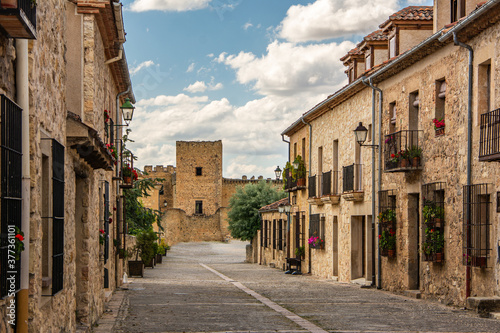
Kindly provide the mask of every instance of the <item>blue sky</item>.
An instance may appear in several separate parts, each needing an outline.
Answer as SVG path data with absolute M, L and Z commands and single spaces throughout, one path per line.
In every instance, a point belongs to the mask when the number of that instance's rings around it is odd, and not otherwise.
M 360 0 L 131 0 L 122 2 L 127 41 L 124 45 L 136 99 L 136 112 L 131 125 L 133 142 L 128 145 L 139 158 L 135 165 L 142 169 L 144 165 L 175 165 L 175 140 L 222 140 L 224 149 L 224 177 L 239 178 L 243 175 L 273 177 L 277 165 L 283 167 L 287 158 L 287 146 L 281 139 L 280 133 L 302 114 L 347 83 L 343 66 L 339 59 L 366 35 L 374 30 L 393 13 L 409 5 L 432 5 L 430 0 L 373 0 L 368 2 Z

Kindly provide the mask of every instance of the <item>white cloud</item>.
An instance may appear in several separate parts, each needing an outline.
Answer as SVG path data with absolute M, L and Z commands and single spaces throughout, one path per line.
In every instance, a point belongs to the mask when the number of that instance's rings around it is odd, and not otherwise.
M 156 10 L 163 11 L 175 11 L 179 12 L 197 10 L 206 8 L 212 0 L 136 0 L 131 4 L 130 9 L 135 12 L 140 12 Z
M 399 9 L 398 0 L 374 0 L 370 1 L 358 0 L 319 0 L 306 5 L 296 5 L 289 8 L 286 16 L 278 28 L 278 33 L 280 37 L 292 42 L 318 41 L 333 38 L 343 37 L 355 34 L 365 34 L 378 29 L 378 25 L 385 21 L 388 17 Z
M 129 69 L 130 75 L 134 75 L 140 71 L 141 70 L 145 68 L 147 68 L 151 66 L 155 65 L 153 61 L 152 60 L 148 60 L 143 62 L 136 67 Z
M 247 30 L 251 27 L 253 27 L 253 24 L 249 22 L 248 22 L 244 24 L 243 27 L 244 30 Z
M 194 83 L 183 89 L 185 91 L 187 91 L 191 93 L 202 92 L 206 91 L 207 89 L 207 87 L 205 83 L 201 81 L 198 81 Z
M 224 63 L 235 70 L 238 82 L 244 84 L 253 84 L 253 88 L 263 95 L 273 95 L 290 96 L 305 91 L 328 91 L 333 92 L 334 88 L 342 86 L 346 79 L 343 73 L 343 64 L 338 60 L 356 45 L 352 42 L 346 41 L 340 44 L 334 43 L 302 46 L 289 43 L 282 43 L 275 41 L 268 46 L 266 54 L 258 59 L 253 53 L 241 52 L 237 55 L 220 54 L 215 61 Z
M 195 67 L 195 63 L 191 63 L 188 67 L 189 68 L 185 71 L 188 73 L 193 72 Z

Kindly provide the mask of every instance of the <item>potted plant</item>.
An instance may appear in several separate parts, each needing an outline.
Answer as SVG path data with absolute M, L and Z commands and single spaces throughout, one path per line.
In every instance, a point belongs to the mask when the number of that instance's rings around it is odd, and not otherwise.
M 297 258 L 300 258 L 305 256 L 305 246 L 300 246 L 295 249 L 295 254 Z
M 424 260 L 427 261 L 432 261 L 432 244 L 429 242 L 427 241 L 422 244 L 421 252 L 424 253 Z
M 135 260 L 129 260 L 128 262 L 129 276 L 139 276 L 143 277 L 144 273 L 144 264 L 142 260 L 139 260 L 139 257 L 140 249 L 137 245 L 130 249 L 128 253 L 128 257 L 134 257 L 135 255 Z
M 424 222 L 427 224 L 433 223 L 435 227 L 441 227 L 441 223 L 443 222 L 444 218 L 444 208 L 435 204 L 434 202 L 430 201 L 426 201 L 423 208 L 423 212 Z
M 301 156 L 299 155 L 298 155 L 293 163 L 294 165 L 292 169 L 292 174 L 293 180 L 297 180 L 297 186 L 305 186 L 306 184 L 306 176 L 307 172 L 304 161 L 303 161 Z
M 381 250 L 382 254 L 388 253 L 386 254 L 390 257 L 394 257 L 395 255 L 396 239 L 396 235 L 395 230 L 392 229 L 388 230 L 383 230 L 381 234 L 379 236 L 379 246 Z
M 400 165 L 401 168 L 407 168 L 409 165 L 409 159 L 410 155 L 408 150 L 405 149 L 405 150 L 400 151 L 399 155 Z
M 385 224 L 390 223 L 392 223 L 396 221 L 396 214 L 394 210 L 389 208 L 378 214 L 379 223 Z
M 422 148 L 416 146 L 412 146 L 409 152 L 409 157 L 411 161 L 412 167 L 417 167 L 420 165 L 420 161 L 422 153 Z
M 132 184 L 132 181 L 134 181 L 138 179 L 138 174 L 136 170 L 131 168 L 129 164 L 126 164 L 122 169 L 122 176 L 125 184 Z
M 444 236 L 443 232 L 438 229 L 431 229 L 429 234 L 431 243 L 432 245 L 432 251 L 435 255 L 435 261 L 440 263 L 443 259 L 444 240 Z
M 163 252 L 159 252 L 164 256 L 168 255 L 167 254 L 167 251 L 170 250 L 170 246 L 166 243 L 165 239 L 161 239 L 160 242 L 160 246 L 163 250 Z
M 434 125 L 435 132 L 435 136 L 439 136 L 444 134 L 445 126 L 445 122 L 444 118 L 439 119 L 437 118 L 436 118 L 432 120 L 432 121 Z
M 309 238 L 308 242 L 311 247 L 317 249 L 324 249 L 324 240 L 319 237 L 315 236 L 313 236 Z
M 283 185 L 283 189 L 285 190 L 291 187 L 291 184 L 288 183 L 292 181 L 292 175 L 293 167 L 290 162 L 287 161 L 287 162 L 282 172 Z

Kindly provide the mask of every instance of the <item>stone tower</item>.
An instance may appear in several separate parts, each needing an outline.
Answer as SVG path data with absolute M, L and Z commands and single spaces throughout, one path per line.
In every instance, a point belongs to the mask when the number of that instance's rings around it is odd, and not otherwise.
M 187 215 L 213 215 L 221 207 L 222 201 L 222 141 L 204 141 L 198 142 L 176 141 L 176 207 L 185 211 Z

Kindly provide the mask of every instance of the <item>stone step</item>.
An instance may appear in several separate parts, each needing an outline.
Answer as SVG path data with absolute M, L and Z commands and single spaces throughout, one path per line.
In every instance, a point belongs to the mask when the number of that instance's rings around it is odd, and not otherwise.
M 406 297 L 409 297 L 417 299 L 421 299 L 421 294 L 420 290 L 407 290 L 403 292 Z
M 500 312 L 500 297 L 496 296 L 491 296 L 489 297 L 471 297 L 467 298 L 466 307 L 477 312 L 477 313 L 485 315 L 489 313 Z
M 500 312 L 493 312 L 491 313 L 490 314 L 490 318 L 500 320 Z

